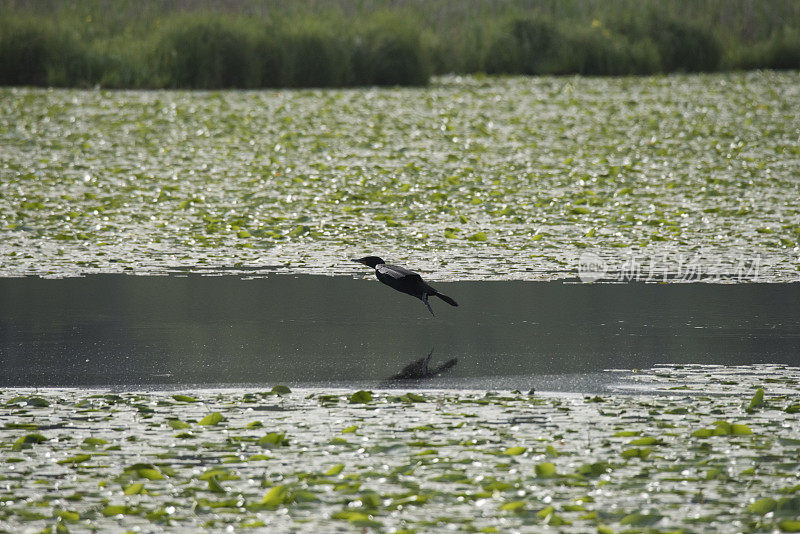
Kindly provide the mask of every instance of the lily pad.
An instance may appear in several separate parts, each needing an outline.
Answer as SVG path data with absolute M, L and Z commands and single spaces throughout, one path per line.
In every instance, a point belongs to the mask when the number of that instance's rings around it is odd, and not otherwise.
M 217 425 L 225 420 L 224 416 L 219 412 L 212 412 L 201 419 L 197 424 L 207 426 L 212 426 Z
M 361 390 L 352 394 L 349 399 L 351 403 L 370 403 L 373 399 L 373 395 L 371 391 Z

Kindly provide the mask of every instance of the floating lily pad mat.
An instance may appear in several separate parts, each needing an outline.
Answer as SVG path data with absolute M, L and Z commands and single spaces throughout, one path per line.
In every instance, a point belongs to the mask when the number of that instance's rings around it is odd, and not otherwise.
M 67 389 L 6 389 L 1 393 L 0 530 L 91 529 L 102 531 L 264 527 L 274 531 L 412 531 L 539 532 L 554 528 L 561 532 L 741 532 L 796 531 L 800 522 L 800 423 L 800 368 L 767 365 L 754 367 L 666 366 L 631 373 L 626 385 L 600 395 L 561 394 L 521 391 L 371 391 L 273 388 L 170 391 L 110 391 Z
M 178 268 L 251 272 L 350 273 L 349 257 L 373 253 L 416 266 L 439 279 L 545 279 L 574 276 L 583 253 L 612 273 L 631 271 L 679 279 L 791 281 L 799 278 L 800 177 L 800 80 L 796 71 L 623 78 L 540 77 L 484 78 L 438 78 L 431 88 L 199 92 L 0 89 L 0 276 L 30 274 L 69 276 L 90 272 L 160 273 Z

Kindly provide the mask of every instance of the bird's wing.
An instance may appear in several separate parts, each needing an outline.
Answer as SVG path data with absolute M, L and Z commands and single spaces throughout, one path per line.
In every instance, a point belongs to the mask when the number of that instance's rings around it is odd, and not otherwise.
M 411 278 L 416 278 L 421 280 L 421 276 L 419 274 L 402 267 L 394 265 L 381 264 L 376 267 L 376 271 L 382 274 L 387 275 L 395 279 L 398 279 L 406 277 Z

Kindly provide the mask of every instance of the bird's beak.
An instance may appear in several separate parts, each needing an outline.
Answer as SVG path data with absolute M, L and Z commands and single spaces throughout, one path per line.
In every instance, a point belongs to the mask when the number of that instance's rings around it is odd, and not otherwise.
M 362 263 L 364 262 L 360 259 L 352 259 L 351 261 L 358 263 L 364 264 Z

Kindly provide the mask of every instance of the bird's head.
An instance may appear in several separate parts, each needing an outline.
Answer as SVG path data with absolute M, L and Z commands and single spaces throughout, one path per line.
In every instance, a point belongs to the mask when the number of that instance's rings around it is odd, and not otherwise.
M 369 256 L 358 259 L 354 259 L 351 261 L 355 262 L 360 263 L 369 267 L 374 268 L 380 264 L 385 264 L 385 262 L 382 258 L 375 256 Z

